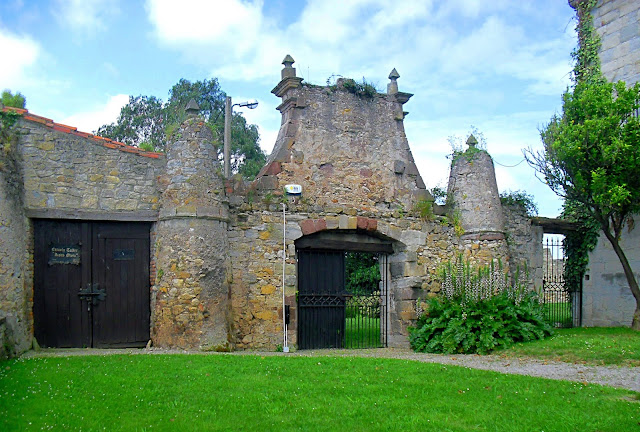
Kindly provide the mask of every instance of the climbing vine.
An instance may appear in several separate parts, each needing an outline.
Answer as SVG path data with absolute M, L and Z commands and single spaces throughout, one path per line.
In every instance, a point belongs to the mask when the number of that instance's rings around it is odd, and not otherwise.
M 19 169 L 18 155 L 16 146 L 17 138 L 17 131 L 15 127 L 20 114 L 13 111 L 6 111 L 0 110 L 0 172 L 7 187 L 9 194 L 19 200 L 22 195 L 20 191 L 22 184 L 21 175 Z
M 597 3 L 597 0 L 578 0 L 575 7 L 577 12 L 578 22 L 576 26 L 576 30 L 578 37 L 578 46 L 572 51 L 571 55 L 575 62 L 572 76 L 574 83 L 596 80 L 604 80 L 601 71 L 599 52 L 601 42 L 593 24 L 593 19 L 591 12 Z
M 573 289 L 579 289 L 581 281 L 589 262 L 588 254 L 596 247 L 600 231 L 600 225 L 590 214 L 583 204 L 574 200 L 566 199 L 564 203 L 561 217 L 577 223 L 579 227 L 577 231 L 566 234 L 564 244 L 566 259 L 564 272 L 566 283 Z M 601 69 L 600 58 L 598 54 L 601 42 L 593 24 L 592 9 L 596 6 L 597 0 L 578 0 L 575 7 L 577 12 L 578 22 L 576 26 L 578 37 L 578 44 L 571 54 L 575 63 L 572 75 L 573 83 L 604 81 Z

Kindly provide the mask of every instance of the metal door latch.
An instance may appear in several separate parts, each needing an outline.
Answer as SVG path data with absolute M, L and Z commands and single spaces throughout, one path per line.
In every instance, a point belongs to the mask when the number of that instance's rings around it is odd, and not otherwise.
M 88 283 L 86 288 L 79 291 L 78 294 L 81 300 L 85 300 L 93 305 L 97 305 L 99 301 L 103 301 L 106 297 L 106 293 L 105 289 L 100 289 L 98 283 Z

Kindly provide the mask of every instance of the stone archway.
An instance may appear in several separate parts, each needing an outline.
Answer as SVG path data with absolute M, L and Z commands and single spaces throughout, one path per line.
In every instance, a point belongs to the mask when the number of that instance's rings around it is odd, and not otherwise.
M 325 230 L 299 238 L 296 242 L 296 250 L 298 267 L 297 326 L 297 340 L 299 349 L 344 348 L 374 348 L 387 346 L 389 325 L 389 301 L 388 254 L 393 253 L 393 245 L 390 239 L 352 230 L 330 231 Z M 365 261 L 372 272 L 378 269 L 379 273 L 366 283 L 359 285 L 354 284 L 353 266 Z

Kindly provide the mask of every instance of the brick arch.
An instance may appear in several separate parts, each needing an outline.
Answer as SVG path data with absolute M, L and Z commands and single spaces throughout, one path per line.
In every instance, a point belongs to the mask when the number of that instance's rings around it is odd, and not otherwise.
M 401 243 L 400 238 L 401 230 L 392 226 L 386 222 L 382 222 L 374 218 L 370 218 L 358 216 L 353 216 L 342 215 L 338 216 L 332 216 L 316 219 L 306 219 L 298 222 L 303 236 L 309 235 L 324 231 L 332 231 L 337 232 L 341 231 L 360 232 L 389 239 L 395 242 Z

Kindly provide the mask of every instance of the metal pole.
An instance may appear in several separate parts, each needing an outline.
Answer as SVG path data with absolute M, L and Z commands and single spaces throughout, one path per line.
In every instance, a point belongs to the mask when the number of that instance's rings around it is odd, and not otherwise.
M 232 98 L 227 95 L 225 103 L 225 112 L 224 135 L 224 177 L 229 179 L 230 175 L 230 158 L 231 136 L 231 128 L 232 106 Z
M 282 202 L 283 210 L 283 261 L 282 284 L 282 308 L 283 320 L 283 352 L 289 352 L 288 341 L 287 328 L 285 312 L 286 308 L 285 297 L 285 282 L 286 252 L 286 204 Z

